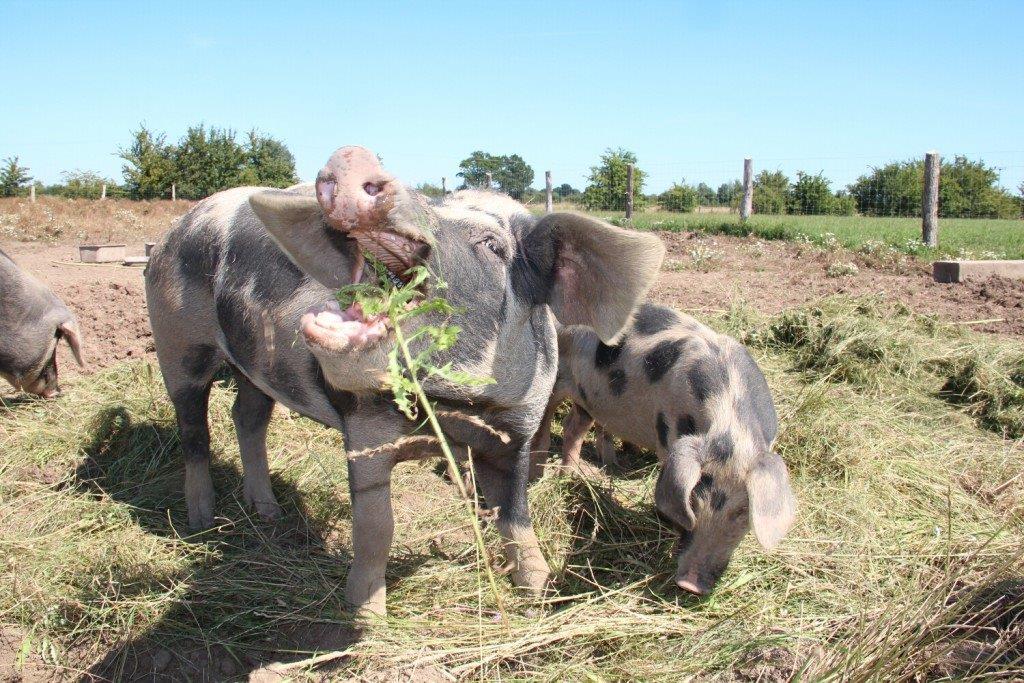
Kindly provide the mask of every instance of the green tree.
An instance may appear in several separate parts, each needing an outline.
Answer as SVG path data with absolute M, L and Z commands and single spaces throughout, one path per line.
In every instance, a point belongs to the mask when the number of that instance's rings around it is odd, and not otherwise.
M 270 136 L 261 135 L 253 129 L 248 135 L 248 139 L 243 148 L 244 159 L 239 178 L 240 184 L 249 185 L 283 188 L 299 182 L 295 171 L 295 161 L 293 155 L 284 143 Z
M 972 162 L 965 157 L 957 155 L 951 163 L 943 163 L 940 176 L 939 214 L 946 217 L 1005 218 L 1016 218 L 1019 214 L 1018 204 L 1010 193 L 998 185 L 999 173 L 997 169 L 985 166 L 983 161 Z
M 1019 214 L 1009 192 L 998 186 L 999 176 L 998 169 L 986 166 L 982 160 L 973 162 L 962 156 L 956 156 L 952 162 L 943 162 L 940 169 L 939 208 L 940 217 L 1010 218 Z M 873 168 L 869 174 L 862 175 L 848 189 L 854 198 L 859 212 L 866 215 L 885 216 L 921 216 L 924 175 L 924 164 L 922 160 L 907 160 Z
M 796 182 L 792 184 L 789 194 L 788 205 L 789 213 L 808 215 L 821 215 L 831 213 L 834 197 L 830 187 L 830 181 L 824 177 L 823 172 L 814 175 L 798 170 Z
M 839 190 L 833 198 L 831 207 L 828 213 L 833 215 L 852 216 L 856 214 L 856 205 L 855 198 L 850 195 L 846 190 Z
M 728 206 L 732 205 L 734 200 L 738 197 L 742 196 L 743 192 L 743 185 L 739 180 L 735 180 L 728 183 L 724 183 L 719 186 L 716 193 L 717 199 L 719 205 Z
M 666 211 L 679 212 L 692 212 L 700 203 L 702 199 L 699 189 L 688 185 L 684 183 L 675 183 L 667 190 L 658 196 L 658 202 L 661 208 Z
M 588 186 L 584 191 L 582 199 L 585 208 L 605 210 L 624 208 L 627 191 L 627 164 L 634 164 L 634 177 L 633 196 L 634 206 L 639 208 L 644 202 L 642 190 L 646 174 L 637 166 L 637 159 L 635 154 L 622 148 L 614 149 L 608 148 L 602 155 L 598 166 L 591 167 Z
M 207 131 L 204 124 L 189 128 L 177 147 L 174 159 L 176 170 L 175 176 L 178 184 L 178 196 L 190 199 L 201 199 L 219 191 L 244 184 L 242 172 L 246 163 L 246 151 L 236 142 L 234 130 L 212 127 Z
M 487 174 L 490 173 L 494 182 L 501 191 L 517 199 L 522 198 L 523 194 L 532 183 L 534 178 L 534 170 L 517 154 L 497 156 L 481 151 L 474 151 L 470 156 L 460 162 L 457 176 L 463 178 L 463 189 L 470 187 L 484 187 L 487 183 Z
M 125 188 L 129 197 L 136 199 L 149 199 L 160 198 L 168 195 L 175 176 L 175 148 L 165 142 L 165 134 L 155 134 L 142 125 L 139 129 L 132 133 L 132 143 L 126 148 L 119 149 L 118 154 L 125 163 L 122 167 Z
M 695 190 L 698 196 L 700 206 L 701 205 L 708 206 L 716 204 L 717 199 L 717 192 L 705 183 L 701 182 L 696 186 Z
M 784 214 L 789 204 L 790 182 L 787 176 L 781 171 L 770 172 L 764 170 L 755 177 L 753 197 L 753 209 L 755 213 L 774 214 Z
M 552 189 L 553 197 L 557 198 L 564 201 L 564 200 L 576 197 L 582 193 L 580 191 L 574 188 L 568 183 L 564 183 Z
M 19 165 L 19 156 L 15 156 L 4 159 L 2 168 L 0 168 L 0 196 L 7 197 L 11 197 L 19 195 L 22 188 L 30 183 L 32 179 L 28 173 L 29 168 Z

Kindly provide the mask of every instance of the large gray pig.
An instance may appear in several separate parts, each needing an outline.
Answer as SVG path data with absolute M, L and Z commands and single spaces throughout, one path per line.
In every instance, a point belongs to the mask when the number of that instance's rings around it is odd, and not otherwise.
M 547 452 L 551 413 L 567 397 L 575 404 L 563 425 L 563 467 L 578 467 L 583 438 L 595 421 L 601 426 L 598 448 L 605 465 L 615 460 L 609 434 L 620 436 L 624 441 L 657 452 L 661 470 L 654 492 L 657 509 L 678 532 L 676 585 L 699 596 L 708 593 L 725 570 L 733 552 L 750 527 L 763 547 L 772 549 L 787 532 L 794 518 L 795 503 L 784 461 L 771 448 L 779 426 L 769 387 L 748 350 L 735 340 L 669 308 L 648 303 L 641 305 L 623 337 L 616 345 L 606 345 L 594 331 L 580 325 L 559 329 L 560 367 L 556 386 L 535 446 L 538 453 Z
M 57 350 L 58 342 L 62 339 L 67 341 L 77 362 L 82 366 L 81 333 L 75 317 L 64 304 L 48 287 L 18 267 L 4 252 L 0 250 L 0 375 L 16 389 L 48 398 L 56 397 L 60 392 L 58 379 Z
M 233 368 L 239 389 L 233 413 L 242 458 L 245 499 L 267 518 L 280 514 L 268 477 L 265 443 L 266 430 L 275 401 L 345 433 L 353 517 L 353 558 L 346 584 L 346 598 L 359 612 L 385 612 L 385 568 L 393 533 L 389 478 L 396 461 L 418 455 L 387 444 L 424 444 L 424 437 L 409 438 L 416 425 L 400 415 L 381 385 L 393 336 L 388 319 L 366 317 L 356 305 L 342 311 L 331 296 L 338 288 L 370 276 L 364 252 L 386 265 L 392 278 L 405 280 L 408 267 L 422 262 L 448 282 L 443 295 L 458 310 L 451 322 L 463 329 L 457 345 L 436 361 L 495 381 L 487 385 L 454 386 L 434 378 L 426 384 L 450 441 L 473 452 L 477 478 L 503 539 L 515 584 L 532 592 L 543 588 L 550 573 L 532 528 L 526 497 L 531 439 L 538 426 L 558 370 L 555 322 L 590 325 L 607 342 L 615 339 L 658 272 L 664 251 L 660 240 L 583 216 L 560 213 L 537 219 L 516 202 L 496 194 L 465 190 L 434 204 L 401 185 L 366 148 L 347 147 L 336 151 L 313 185 L 283 190 L 244 188 L 221 192 L 196 205 L 155 249 L 146 274 L 147 298 L 160 367 L 177 415 L 186 467 L 186 495 L 190 526 L 203 528 L 213 522 L 214 494 L 209 472 L 208 396 L 213 375 L 224 361 Z

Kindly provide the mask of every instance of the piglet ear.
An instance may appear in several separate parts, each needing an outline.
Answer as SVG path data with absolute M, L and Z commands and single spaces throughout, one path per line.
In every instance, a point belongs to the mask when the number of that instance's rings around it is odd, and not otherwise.
M 58 327 L 59 334 L 67 341 L 74 357 L 76 361 L 79 365 L 84 367 L 84 363 L 82 353 L 81 333 L 77 321 L 73 319 L 71 319 L 60 324 Z
M 749 472 L 747 482 L 750 521 L 756 537 L 765 549 L 770 550 L 785 536 L 794 521 L 796 504 L 789 482 L 788 472 L 785 463 L 779 455 L 773 452 L 769 452 L 759 458 Z
M 696 449 L 685 440 L 680 440 L 674 448 L 667 454 L 655 487 L 655 500 L 658 511 L 686 530 L 692 530 L 695 523 L 695 515 L 690 501 L 692 491 L 700 479 L 701 471 Z
M 617 227 L 592 217 L 570 213 L 552 213 L 542 218 L 524 242 L 534 267 L 540 270 L 539 283 L 545 295 L 541 299 L 550 306 L 557 320 L 564 325 L 580 324 L 593 328 L 604 342 L 613 342 L 628 323 L 635 307 L 645 295 L 659 271 L 665 250 L 661 241 L 653 235 Z

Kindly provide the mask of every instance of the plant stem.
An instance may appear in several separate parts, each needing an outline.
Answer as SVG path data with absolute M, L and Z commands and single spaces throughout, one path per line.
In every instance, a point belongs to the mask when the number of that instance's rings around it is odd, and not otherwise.
M 398 311 L 392 311 L 390 316 L 394 323 L 396 341 L 403 355 L 417 399 L 425 411 L 429 423 L 440 444 L 441 450 L 447 461 L 449 469 L 454 475 L 454 481 L 458 491 L 465 504 L 471 520 L 477 549 L 484 564 L 490 586 L 502 620 L 507 623 L 506 611 L 496 583 L 488 552 L 484 540 L 479 518 L 472 500 L 464 485 L 459 467 L 439 423 L 429 400 L 413 368 L 415 367 L 404 335 L 398 322 Z

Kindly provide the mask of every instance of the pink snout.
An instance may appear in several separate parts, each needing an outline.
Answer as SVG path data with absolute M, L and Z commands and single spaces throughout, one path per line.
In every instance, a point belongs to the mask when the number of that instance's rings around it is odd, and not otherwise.
M 343 231 L 369 230 L 379 228 L 394 205 L 395 194 L 394 178 L 383 169 L 374 153 L 362 147 L 348 146 L 336 150 L 319 174 L 316 183 L 316 196 L 325 216 L 326 221 L 330 226 Z
M 700 577 L 696 570 L 691 570 L 682 575 L 676 577 L 676 585 L 681 589 L 698 596 L 704 596 L 710 593 L 712 586 L 707 585 Z

